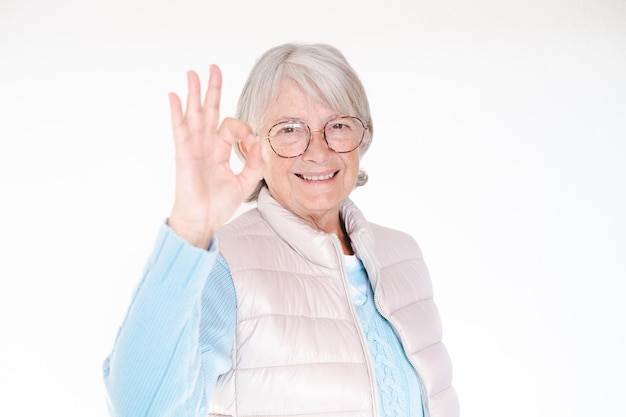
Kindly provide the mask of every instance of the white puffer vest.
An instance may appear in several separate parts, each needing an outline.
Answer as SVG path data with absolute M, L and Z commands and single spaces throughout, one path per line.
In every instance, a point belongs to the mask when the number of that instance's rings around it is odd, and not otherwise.
M 211 404 L 211 416 L 371 417 L 379 415 L 373 367 L 351 298 L 344 270 L 342 249 L 337 236 L 315 231 L 279 204 L 263 188 L 257 206 L 220 230 L 218 237 L 221 252 L 229 265 L 237 296 L 237 324 L 232 356 L 233 369 L 219 379 Z M 449 356 L 441 340 L 441 328 L 438 310 L 433 302 L 431 281 L 419 248 L 411 237 L 403 233 L 368 223 L 355 205 L 349 200 L 342 205 L 341 213 L 355 252 L 364 264 L 375 292 L 375 301 L 380 312 L 392 324 L 420 378 L 427 417 L 456 417 L 460 414 L 457 397 L 451 385 L 452 370 Z

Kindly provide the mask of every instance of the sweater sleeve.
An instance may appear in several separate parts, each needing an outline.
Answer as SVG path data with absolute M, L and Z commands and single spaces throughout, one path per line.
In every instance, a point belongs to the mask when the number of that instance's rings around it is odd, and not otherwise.
M 112 352 L 103 364 L 103 376 L 108 395 L 110 414 L 115 417 L 166 416 L 186 417 L 205 416 L 208 412 L 208 401 L 211 397 L 218 376 L 230 368 L 230 347 L 234 338 L 236 302 L 232 280 L 225 264 L 217 266 L 218 244 L 214 239 L 207 250 L 194 247 L 176 235 L 168 226 L 164 225 L 160 231 L 153 252 L 148 261 L 142 278 L 133 296 L 124 321 L 120 328 Z M 201 331 L 201 323 L 214 325 Z M 212 318 L 206 320 L 206 314 L 210 314 Z

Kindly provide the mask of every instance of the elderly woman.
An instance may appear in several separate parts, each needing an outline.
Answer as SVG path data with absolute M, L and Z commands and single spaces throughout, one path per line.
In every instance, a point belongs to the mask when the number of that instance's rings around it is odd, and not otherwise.
M 185 112 L 177 95 L 169 94 L 176 153 L 176 191 L 173 209 L 160 234 L 110 355 L 103 367 L 112 415 L 119 416 L 388 416 L 454 417 L 459 415 L 457 397 L 451 385 L 451 364 L 441 340 L 440 318 L 432 299 L 431 282 L 418 246 L 409 235 L 369 223 L 348 196 L 368 179 L 359 167 L 360 159 L 371 143 L 373 131 L 367 96 L 357 76 L 340 52 L 327 45 L 285 45 L 271 49 L 257 61 L 241 94 L 236 119 L 218 120 L 222 73 L 212 65 L 206 97 L 202 101 L 199 78 L 193 71 L 188 74 L 188 96 Z M 233 145 L 246 162 L 240 174 L 232 173 L 229 160 Z M 225 224 L 245 199 L 256 200 L 256 207 Z

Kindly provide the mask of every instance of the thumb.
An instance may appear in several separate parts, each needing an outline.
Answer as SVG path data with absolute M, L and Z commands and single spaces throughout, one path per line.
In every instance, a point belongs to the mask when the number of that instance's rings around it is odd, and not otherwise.
M 255 188 L 258 182 L 263 179 L 263 174 L 265 163 L 262 157 L 262 141 L 255 140 L 255 141 L 251 146 L 247 147 L 246 158 L 242 171 L 238 175 L 241 187 L 248 196 Z

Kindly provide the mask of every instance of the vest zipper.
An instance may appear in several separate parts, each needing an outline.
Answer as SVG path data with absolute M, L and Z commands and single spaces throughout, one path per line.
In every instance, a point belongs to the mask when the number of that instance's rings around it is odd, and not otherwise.
M 344 262 L 344 254 L 338 237 L 334 234 L 334 246 L 339 264 L 342 281 L 344 288 L 344 293 L 349 304 L 353 320 L 357 327 L 359 333 L 361 345 L 363 350 L 370 377 L 370 391 L 372 394 L 373 413 L 374 417 L 380 417 L 376 380 L 374 373 L 374 368 L 371 360 L 371 356 L 368 349 L 366 339 L 355 309 L 350 293 Z
M 429 417 L 432 415 L 430 407 L 429 401 L 424 382 L 412 358 L 406 350 L 403 336 L 397 325 L 384 313 L 379 304 L 377 295 L 380 282 L 379 272 L 374 259 L 365 245 L 361 245 L 361 240 L 359 235 L 355 243 L 353 239 L 353 243 L 358 250 L 358 254 L 362 259 L 371 282 L 370 272 L 372 272 L 375 280 L 374 297 L 374 304 L 378 312 L 391 324 L 394 331 L 398 336 L 404 353 L 410 363 L 414 369 L 420 386 L 421 398 L 423 406 L 424 417 Z M 369 270 L 366 265 L 371 265 Z

